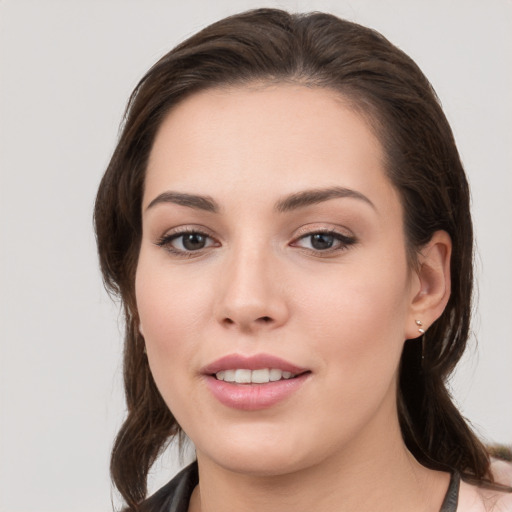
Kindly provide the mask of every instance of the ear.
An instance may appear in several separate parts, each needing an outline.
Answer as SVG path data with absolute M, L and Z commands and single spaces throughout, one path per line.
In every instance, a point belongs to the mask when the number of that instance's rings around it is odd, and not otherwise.
M 139 322 L 139 333 L 144 337 L 143 327 L 141 322 Z
M 419 329 L 426 331 L 429 327 L 443 312 L 448 302 L 451 291 L 450 258 L 451 259 L 452 244 L 450 236 L 444 231 L 436 231 L 430 241 L 421 250 L 418 255 L 418 266 L 414 271 L 415 275 L 411 289 L 411 296 L 409 320 L 406 327 L 406 339 L 413 339 L 419 337 L 422 333 Z

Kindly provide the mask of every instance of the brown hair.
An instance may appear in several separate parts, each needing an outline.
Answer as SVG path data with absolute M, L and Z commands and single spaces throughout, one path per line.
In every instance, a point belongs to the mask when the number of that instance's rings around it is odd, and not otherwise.
M 465 349 L 469 332 L 472 292 L 473 244 L 468 185 L 450 128 L 431 85 L 414 62 L 377 32 L 327 14 L 317 13 L 296 15 L 273 9 L 260 9 L 229 17 L 211 25 L 182 43 L 159 60 L 141 80 L 130 98 L 120 139 L 99 188 L 95 209 L 95 223 L 101 267 L 107 288 L 122 298 L 126 322 L 124 377 L 128 415 L 115 441 L 111 462 L 111 477 L 130 508 L 136 510 L 147 493 L 146 479 L 150 467 L 173 435 L 180 433 L 180 428 L 155 387 L 144 352 L 144 342 L 139 333 L 134 281 L 141 236 L 141 206 L 146 166 L 156 132 L 169 110 L 187 96 L 211 87 L 259 82 L 292 82 L 332 89 L 346 98 L 371 121 L 386 152 L 388 175 L 400 194 L 405 214 L 404 222 L 411 264 L 419 248 L 428 242 L 436 230 L 445 230 L 452 237 L 453 249 L 451 265 L 452 293 L 446 309 L 421 340 L 409 340 L 405 344 L 401 362 L 398 401 L 399 418 L 404 441 L 419 462 L 432 469 L 457 470 L 472 479 L 491 479 L 488 454 L 452 402 L 445 383 Z

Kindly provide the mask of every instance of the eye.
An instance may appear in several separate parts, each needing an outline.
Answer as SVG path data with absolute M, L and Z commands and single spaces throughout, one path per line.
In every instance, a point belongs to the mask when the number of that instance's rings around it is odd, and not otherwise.
M 317 252 L 331 252 L 345 249 L 356 242 L 355 238 L 344 235 L 334 231 L 318 231 L 316 232 L 312 232 L 302 236 L 291 245 Z
M 331 249 L 334 245 L 337 240 L 332 234 L 320 233 L 316 233 L 305 238 L 309 239 L 311 247 L 317 250 L 322 250 Z
M 191 231 L 172 233 L 164 236 L 155 244 L 164 248 L 170 252 L 181 255 L 186 255 L 195 252 L 217 245 L 215 241 L 208 235 L 202 232 L 190 230 Z

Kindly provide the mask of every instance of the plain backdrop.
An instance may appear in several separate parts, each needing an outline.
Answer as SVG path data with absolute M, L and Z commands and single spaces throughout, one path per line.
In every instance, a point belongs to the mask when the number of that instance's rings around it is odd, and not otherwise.
M 108 470 L 109 449 L 124 412 L 121 384 L 122 323 L 118 308 L 106 295 L 99 275 L 91 217 L 96 188 L 114 147 L 123 110 L 130 91 L 153 62 L 180 41 L 215 20 L 238 11 L 261 6 L 277 6 L 296 11 L 324 10 L 376 28 L 415 59 L 436 88 L 453 128 L 471 182 L 478 249 L 479 298 L 471 349 L 451 384 L 456 401 L 485 440 L 512 443 L 512 171 L 512 2 L 508 0 L 339 0 L 335 1 L 133 0 L 0 0 L 0 512 L 109 511 L 118 498 L 111 491 Z M 152 474 L 151 490 L 170 478 L 179 466 L 175 452 L 171 452 Z

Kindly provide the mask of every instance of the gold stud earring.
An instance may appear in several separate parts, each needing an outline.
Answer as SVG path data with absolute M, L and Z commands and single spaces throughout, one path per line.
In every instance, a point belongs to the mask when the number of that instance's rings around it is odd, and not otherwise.
M 420 334 L 424 334 L 425 332 L 425 331 L 422 327 L 423 324 L 422 323 L 420 320 L 416 320 L 415 322 L 418 327 L 418 330 Z

